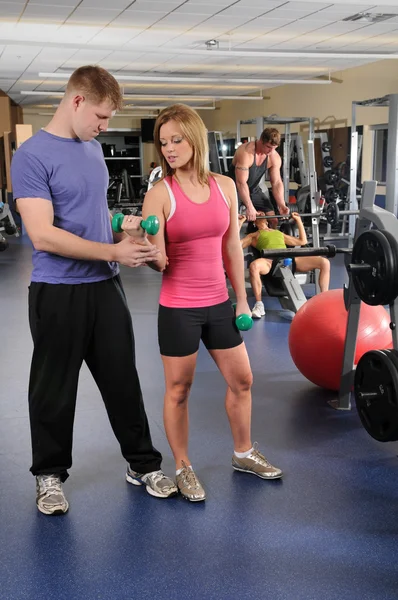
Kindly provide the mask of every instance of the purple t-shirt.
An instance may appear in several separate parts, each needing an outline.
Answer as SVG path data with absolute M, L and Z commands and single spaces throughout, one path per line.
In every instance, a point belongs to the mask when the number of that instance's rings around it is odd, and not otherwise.
M 113 238 L 107 202 L 108 172 L 103 156 L 101 145 L 95 140 L 84 142 L 77 139 L 62 138 L 41 130 L 23 143 L 13 156 L 11 167 L 13 194 L 14 198 L 42 198 L 52 202 L 54 213 L 54 226 L 91 241 L 113 244 Z M 42 251 L 33 250 L 33 264 L 32 281 L 56 284 L 77 284 L 101 281 L 115 276 L 119 271 L 118 264 L 99 261 L 77 260 Z

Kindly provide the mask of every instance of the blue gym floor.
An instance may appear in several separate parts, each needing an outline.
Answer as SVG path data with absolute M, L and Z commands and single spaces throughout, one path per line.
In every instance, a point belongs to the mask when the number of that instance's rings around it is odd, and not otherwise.
M 354 412 L 335 412 L 326 402 L 334 396 L 312 385 L 298 373 L 289 357 L 287 339 L 290 321 L 281 317 L 279 303 L 264 297 L 267 315 L 244 334 L 254 374 L 253 401 L 253 440 L 257 440 L 266 456 L 285 471 L 284 480 L 269 482 L 231 470 L 232 443 L 224 406 L 225 383 L 207 354 L 201 349 L 190 404 L 191 433 L 190 455 L 209 496 L 205 503 L 191 504 L 178 497 L 162 501 L 125 482 L 125 464 L 107 420 L 102 401 L 86 367 L 81 373 L 74 439 L 74 464 L 65 487 L 71 510 L 64 517 L 47 517 L 36 511 L 34 478 L 30 473 L 30 439 L 27 405 L 27 384 L 32 346 L 27 319 L 27 288 L 30 276 L 30 246 L 26 240 L 10 239 L 10 249 L 0 254 L 0 600 L 103 600 L 395 600 L 398 596 L 398 521 L 397 444 L 380 444 L 368 436 Z M 135 327 L 139 371 L 154 442 L 164 456 L 163 469 L 172 476 L 175 469 L 162 424 L 163 371 L 157 345 L 156 318 L 160 276 L 147 268 L 121 271 Z M 340 287 L 345 279 L 341 259 L 333 260 L 332 287 Z

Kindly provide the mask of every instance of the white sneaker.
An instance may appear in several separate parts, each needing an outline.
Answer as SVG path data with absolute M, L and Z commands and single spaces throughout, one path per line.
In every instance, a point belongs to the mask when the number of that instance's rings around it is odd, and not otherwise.
M 264 306 L 262 301 L 257 301 L 254 306 L 252 312 L 252 317 L 255 318 L 260 318 L 264 316 L 265 316 L 265 311 Z
M 47 515 L 57 515 L 66 513 L 68 511 L 69 505 L 63 492 L 61 479 L 59 475 L 55 474 L 48 475 L 40 475 L 36 476 L 36 504 L 40 512 Z

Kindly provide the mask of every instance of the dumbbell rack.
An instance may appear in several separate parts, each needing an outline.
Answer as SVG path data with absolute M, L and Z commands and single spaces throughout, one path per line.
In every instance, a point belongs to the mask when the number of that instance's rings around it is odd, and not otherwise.
M 338 399 L 330 402 L 333 407 L 339 410 L 351 410 L 351 395 L 354 382 L 355 370 L 354 361 L 361 305 L 361 301 L 354 287 L 352 274 L 349 272 L 349 284 L 344 286 L 344 301 L 348 314 L 341 380 Z M 398 240 L 398 221 L 394 214 L 374 205 L 377 185 L 377 181 L 366 181 L 363 185 L 361 206 L 355 229 L 355 242 L 360 234 L 371 229 L 373 225 L 379 230 L 385 230 L 391 233 Z M 391 323 L 396 325 L 398 316 L 398 300 L 396 299 L 390 306 Z M 398 327 L 391 326 L 394 350 L 398 350 Z M 345 258 L 347 270 L 352 259 L 348 254 Z

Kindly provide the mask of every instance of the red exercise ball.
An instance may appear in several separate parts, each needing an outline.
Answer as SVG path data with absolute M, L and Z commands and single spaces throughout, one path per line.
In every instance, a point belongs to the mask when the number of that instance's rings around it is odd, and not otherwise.
M 345 308 L 342 288 L 321 293 L 308 300 L 300 309 L 293 319 L 289 334 L 289 348 L 294 363 L 299 371 L 311 382 L 326 389 L 339 390 L 343 360 L 346 329 L 348 313 Z M 381 306 L 370 306 L 362 303 L 357 338 L 356 352 L 354 361 L 356 365 L 363 354 L 370 350 L 392 348 L 392 333 L 390 327 L 390 314 Z

